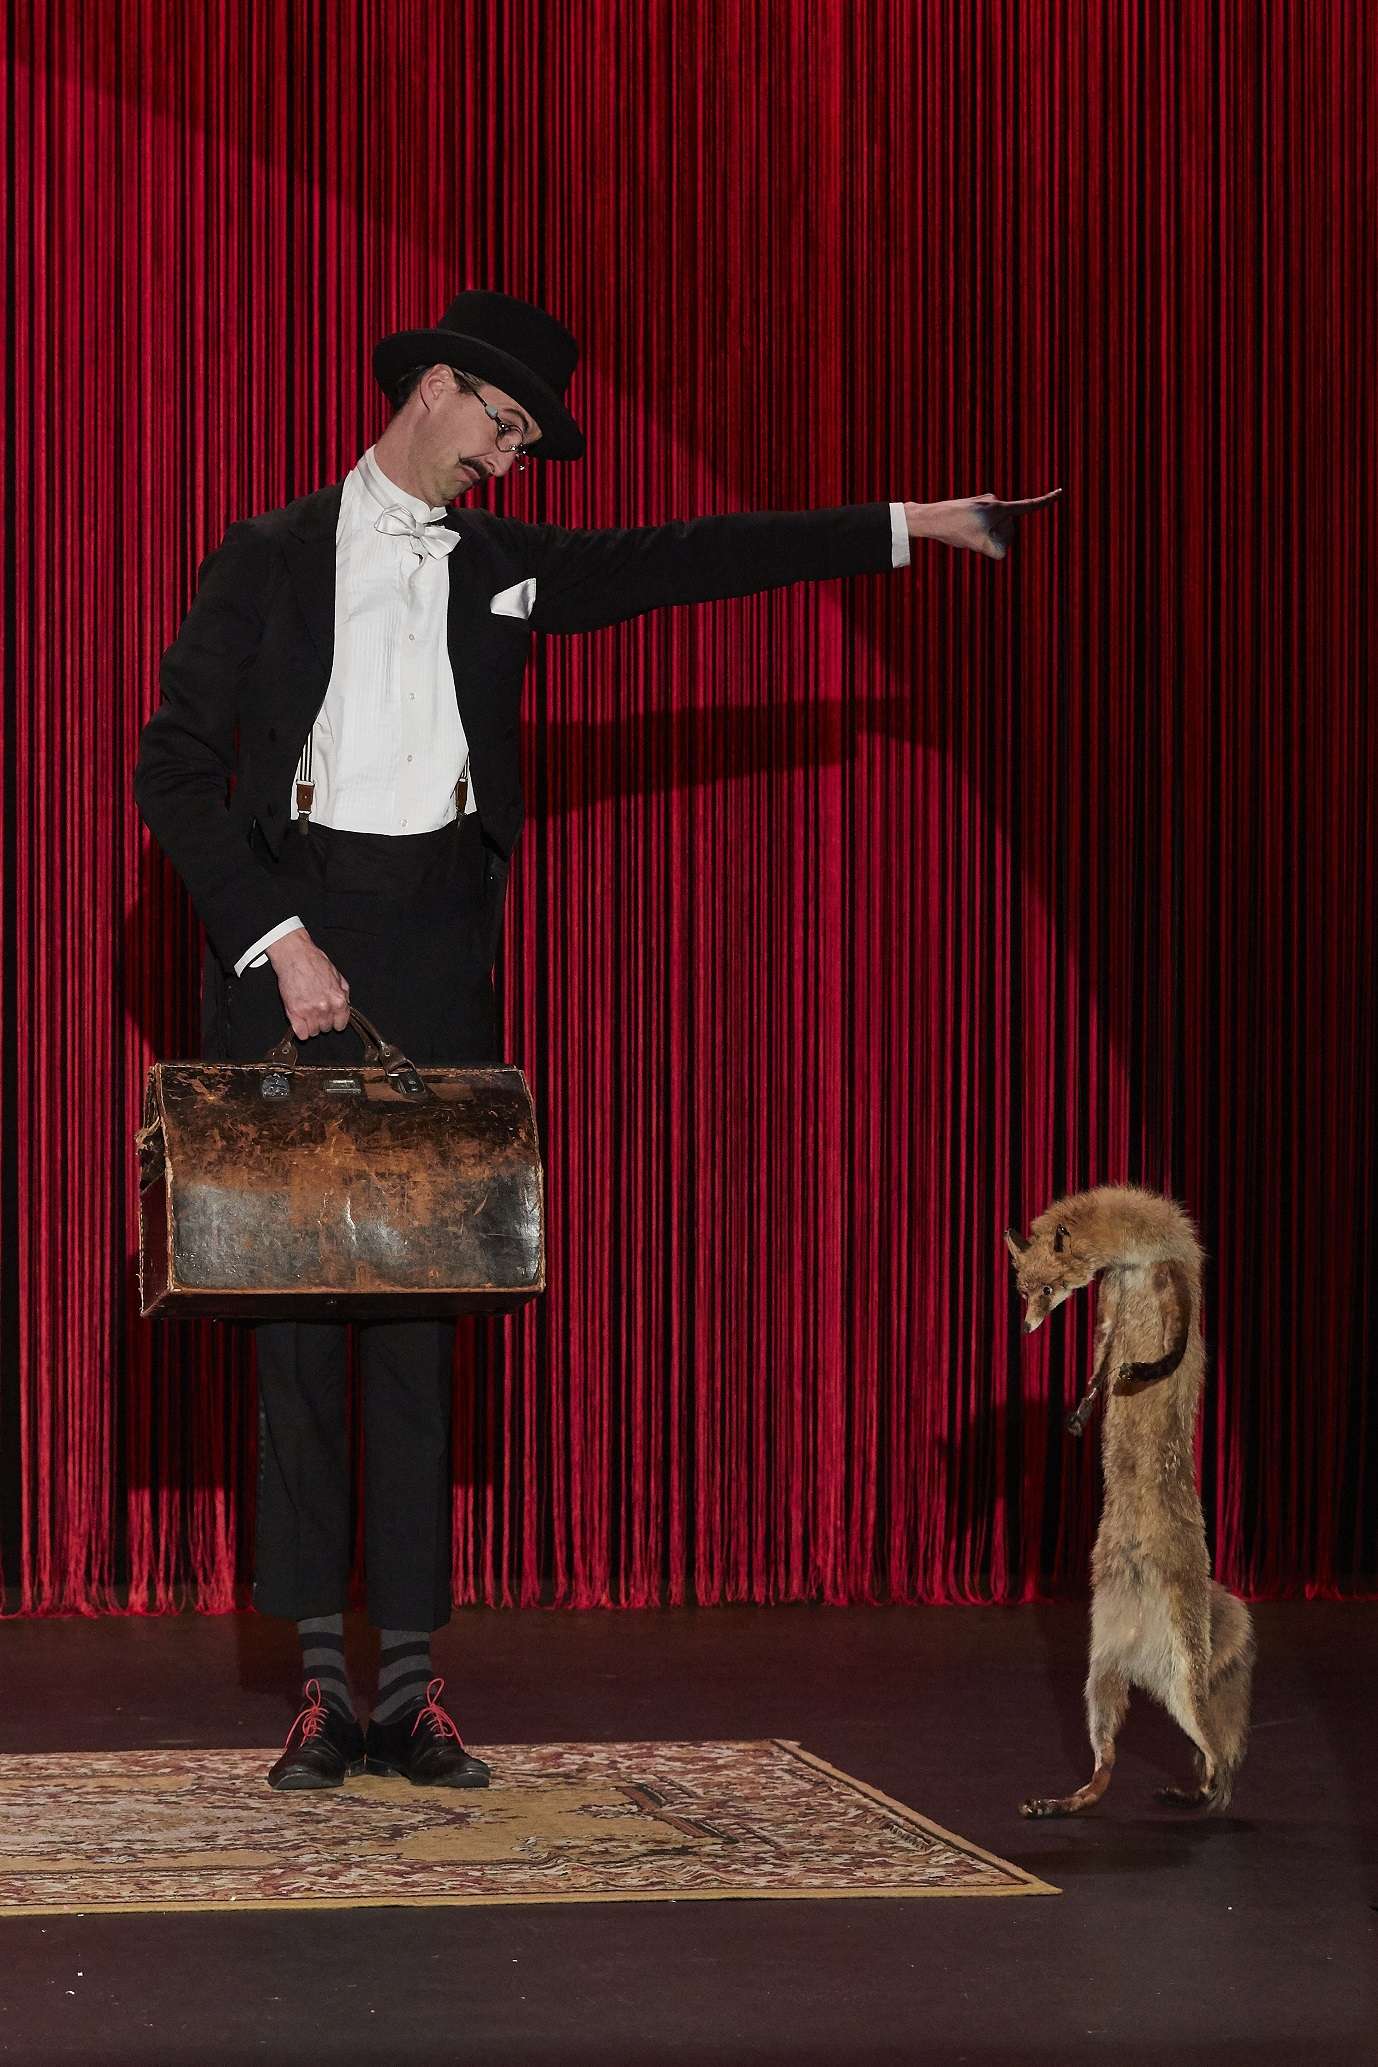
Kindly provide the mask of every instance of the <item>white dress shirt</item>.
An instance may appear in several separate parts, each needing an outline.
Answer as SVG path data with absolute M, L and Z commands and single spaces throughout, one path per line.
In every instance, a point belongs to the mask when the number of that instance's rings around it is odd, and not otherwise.
M 406 835 L 434 831 L 457 818 L 456 784 L 468 771 L 468 747 L 459 711 L 447 637 L 449 573 L 446 555 L 426 551 L 410 535 L 379 528 L 389 511 L 400 510 L 423 526 L 439 525 L 447 511 L 428 505 L 386 478 L 370 447 L 344 481 L 337 527 L 333 666 L 327 691 L 297 773 L 312 783 L 310 822 L 346 831 Z M 293 915 L 259 938 L 236 963 L 235 973 L 260 965 L 270 944 L 303 924 Z M 472 782 L 468 783 L 465 811 L 477 810 Z M 294 780 L 288 817 L 297 816 Z
M 408 535 L 380 529 L 389 511 L 399 509 L 425 527 L 440 522 L 447 513 L 402 490 L 382 473 L 371 446 L 344 481 L 336 538 L 335 638 L 331 678 L 298 772 L 313 783 L 310 821 L 346 831 L 404 835 L 433 831 L 457 817 L 456 785 L 468 771 L 468 748 L 458 708 L 447 637 L 449 578 L 447 556 L 427 552 Z M 293 915 L 259 938 L 235 964 L 235 976 L 266 961 L 266 948 L 304 923 Z M 910 543 L 902 502 L 890 503 L 892 567 L 910 564 Z M 465 811 L 476 811 L 472 778 L 468 779 Z M 297 816 L 295 781 L 288 816 Z

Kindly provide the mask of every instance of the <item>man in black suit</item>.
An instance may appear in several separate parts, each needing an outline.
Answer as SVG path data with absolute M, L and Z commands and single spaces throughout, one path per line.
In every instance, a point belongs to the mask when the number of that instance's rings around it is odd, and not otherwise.
M 321 1063 L 356 1059 L 345 1034 L 352 986 L 385 1034 L 418 1063 L 461 1065 L 498 1061 L 492 978 L 508 865 L 523 817 L 518 771 L 518 696 L 531 631 L 588 631 L 654 609 L 907 564 L 914 536 L 1002 558 L 1016 506 L 985 496 L 929 505 L 894 503 L 784 515 L 737 515 L 631 530 L 576 530 L 520 523 L 450 505 L 485 477 L 500 477 L 527 458 L 578 459 L 584 440 L 564 402 L 578 348 L 546 312 L 502 294 L 464 292 L 433 329 L 396 334 L 378 344 L 373 367 L 395 413 L 345 481 L 230 528 L 162 665 L 162 702 L 143 734 L 135 791 L 145 821 L 185 881 L 206 931 L 204 1052 L 219 1059 L 260 1060 L 289 1024 Z M 255 1605 L 299 1624 L 307 1700 L 268 1779 L 277 1788 L 329 1787 L 365 1765 L 425 1784 L 484 1786 L 489 1770 L 466 1750 L 431 1675 L 430 1634 L 450 1617 L 450 1415 L 453 1324 L 405 1320 L 362 1325 L 369 1616 L 382 1633 L 381 1691 L 365 1737 L 357 1723 L 342 1650 L 350 1530 L 343 1324 L 265 1323 L 256 1329 L 261 1412 Z

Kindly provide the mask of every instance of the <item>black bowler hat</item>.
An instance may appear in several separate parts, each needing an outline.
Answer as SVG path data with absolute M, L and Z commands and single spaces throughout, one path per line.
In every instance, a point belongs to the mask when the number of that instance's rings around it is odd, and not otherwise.
M 390 399 L 400 378 L 415 367 L 442 363 L 494 383 L 525 408 L 541 424 L 542 436 L 531 448 L 533 457 L 566 461 L 583 457 L 586 441 L 562 401 L 577 360 L 578 346 L 571 334 L 542 308 L 497 291 L 467 290 L 454 298 L 435 328 L 397 332 L 380 341 L 373 352 L 373 372 Z

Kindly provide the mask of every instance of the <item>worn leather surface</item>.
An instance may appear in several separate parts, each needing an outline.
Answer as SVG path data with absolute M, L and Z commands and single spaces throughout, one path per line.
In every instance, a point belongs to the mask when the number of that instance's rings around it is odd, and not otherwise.
M 422 1069 L 426 1097 L 405 1098 L 380 1068 L 296 1068 L 285 1072 L 286 1096 L 264 1098 L 261 1087 L 273 1064 L 161 1063 L 149 1070 L 139 1148 L 141 1163 L 141 1311 L 246 1318 L 393 1316 L 513 1310 L 544 1288 L 543 1185 L 534 1111 L 524 1076 L 516 1068 Z

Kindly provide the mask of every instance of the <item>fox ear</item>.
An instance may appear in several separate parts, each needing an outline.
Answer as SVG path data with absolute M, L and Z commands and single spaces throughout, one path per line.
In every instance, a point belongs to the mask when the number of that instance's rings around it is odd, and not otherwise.
M 1005 1233 L 1005 1241 L 1012 1258 L 1017 1261 L 1020 1255 L 1026 1251 L 1030 1245 L 1029 1241 L 1012 1228 L 1006 1228 Z
M 1054 1249 L 1056 1253 L 1061 1253 L 1066 1247 L 1070 1237 L 1068 1228 L 1060 1223 L 1055 1230 Z

